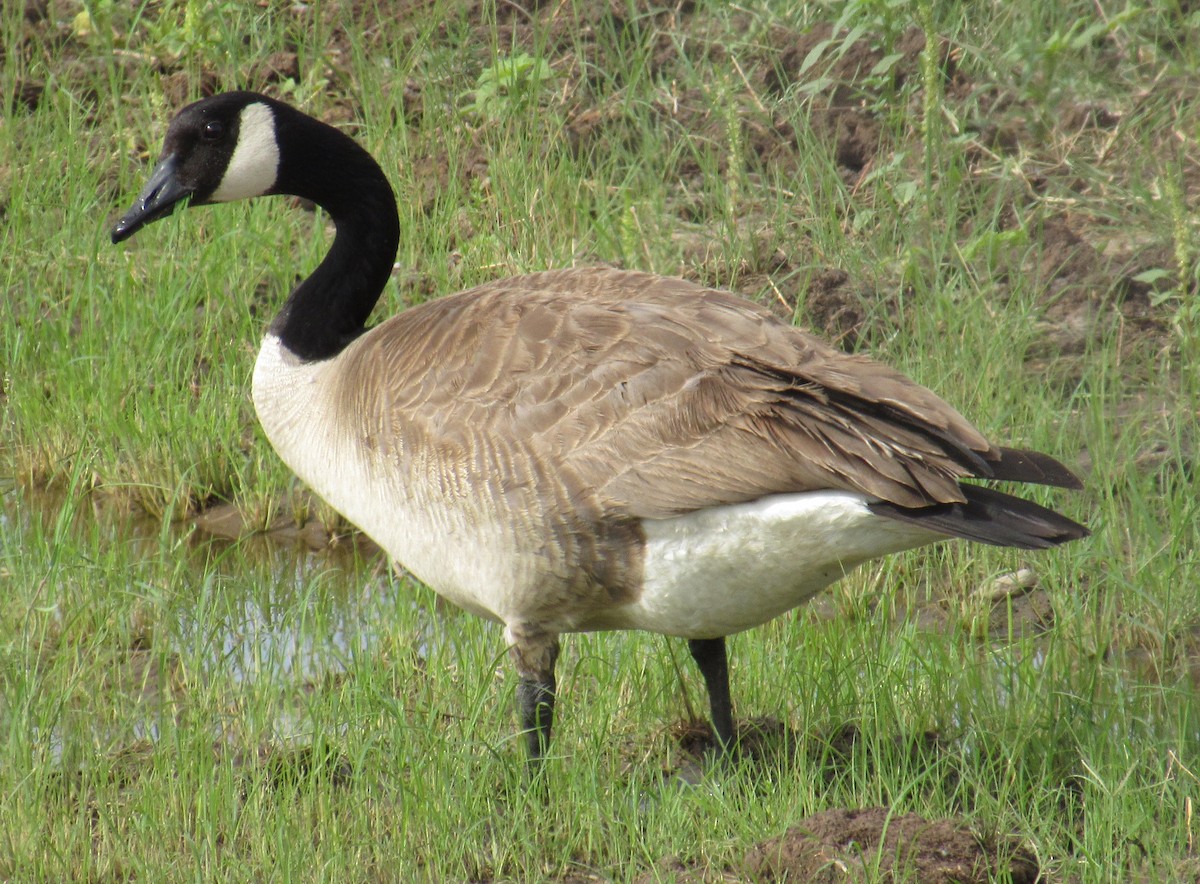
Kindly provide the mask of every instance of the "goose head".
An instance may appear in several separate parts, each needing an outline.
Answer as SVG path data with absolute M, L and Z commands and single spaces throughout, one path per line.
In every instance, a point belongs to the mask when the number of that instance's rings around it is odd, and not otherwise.
M 116 223 L 111 235 L 114 243 L 125 240 L 150 223 L 170 215 L 178 205 L 196 206 L 285 193 L 307 199 L 326 210 L 338 232 L 322 264 L 295 288 L 269 328 L 295 356 L 305 360 L 332 358 L 365 329 L 365 324 L 390 275 L 399 242 L 399 221 L 394 193 L 379 164 L 348 135 L 288 105 L 254 92 L 229 92 L 203 99 L 182 109 L 168 127 L 161 158 L 131 209 Z
M 112 232 L 113 243 L 125 240 L 147 224 L 168 216 L 183 202 L 193 206 L 232 201 L 279 192 L 280 153 L 277 118 L 282 105 L 264 96 L 249 92 L 230 92 L 194 103 L 179 112 L 170 125 L 164 143 L 162 156 L 132 208 L 119 220 Z

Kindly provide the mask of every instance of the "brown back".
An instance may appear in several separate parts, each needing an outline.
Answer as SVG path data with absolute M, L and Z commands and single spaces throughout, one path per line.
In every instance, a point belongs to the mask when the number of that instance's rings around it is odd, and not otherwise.
M 498 281 L 406 311 L 384 322 L 345 354 L 349 422 L 367 421 L 383 443 L 424 451 L 423 462 L 473 464 L 475 476 L 494 476 L 497 496 L 522 486 L 555 487 L 568 498 L 560 503 L 618 517 L 656 518 L 778 493 L 825 489 L 856 490 L 905 507 L 964 500 L 957 478 L 992 475 L 988 462 L 999 462 L 1002 454 L 939 397 L 877 361 L 837 351 L 740 297 L 675 279 L 596 268 L 553 271 Z

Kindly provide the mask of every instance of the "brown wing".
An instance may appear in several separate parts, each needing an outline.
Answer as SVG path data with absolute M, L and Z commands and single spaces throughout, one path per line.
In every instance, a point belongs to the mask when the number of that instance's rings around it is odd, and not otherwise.
M 995 476 L 997 464 L 1017 464 L 1024 452 L 1008 452 L 990 445 L 963 417 L 934 394 L 878 362 L 835 350 L 739 297 L 678 280 L 603 269 L 552 271 L 505 280 L 409 310 L 371 331 L 354 350 L 364 373 L 389 379 L 354 407 L 376 411 L 403 444 L 429 447 L 433 461 L 466 459 L 519 500 L 521 489 L 557 487 L 584 510 L 653 518 L 780 493 L 820 489 L 857 490 L 902 507 L 964 501 L 957 478 Z

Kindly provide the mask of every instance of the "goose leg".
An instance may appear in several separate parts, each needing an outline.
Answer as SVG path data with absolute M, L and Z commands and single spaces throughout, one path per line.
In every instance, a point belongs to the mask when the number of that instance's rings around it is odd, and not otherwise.
M 521 727 L 525 734 L 529 760 L 535 765 L 540 762 L 548 748 L 552 730 L 556 683 L 553 674 L 543 679 L 535 679 L 521 676 L 517 689 L 518 703 Z
M 505 628 L 510 645 L 510 654 L 519 677 L 517 690 L 518 710 L 521 728 L 526 740 L 530 767 L 536 772 L 549 746 L 552 730 L 556 685 L 554 669 L 559 651 L 558 635 L 511 626 Z
M 734 744 L 734 726 L 730 693 L 725 637 L 708 639 L 689 639 L 689 649 L 705 681 L 710 703 L 712 724 L 722 752 L 728 752 Z

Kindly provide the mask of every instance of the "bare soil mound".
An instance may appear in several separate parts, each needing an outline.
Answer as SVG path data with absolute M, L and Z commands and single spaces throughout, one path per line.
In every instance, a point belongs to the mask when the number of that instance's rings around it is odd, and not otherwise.
M 856 810 L 836 809 L 809 816 L 783 834 L 760 843 L 746 855 L 742 872 L 751 881 L 837 882 L 863 880 L 868 873 L 877 876 L 874 880 L 920 881 L 924 884 L 984 884 L 1003 872 L 1014 882 L 1031 884 L 1038 879 L 1039 868 L 1033 857 L 1012 843 L 985 838 L 970 830 L 964 822 L 948 819 L 928 820 L 916 814 L 895 814 L 886 807 L 871 807 Z

